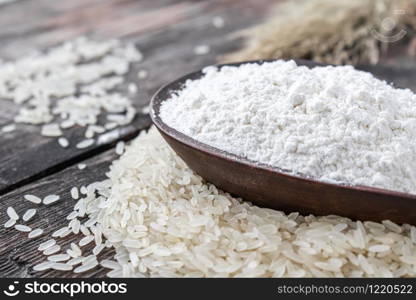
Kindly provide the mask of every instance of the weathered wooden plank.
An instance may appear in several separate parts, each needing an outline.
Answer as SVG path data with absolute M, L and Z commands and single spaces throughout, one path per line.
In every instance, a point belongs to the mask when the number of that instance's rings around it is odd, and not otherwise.
M 26 225 L 35 228 L 40 228 L 44 229 L 44 233 L 41 237 L 29 240 L 26 233 L 22 233 L 12 229 L 0 227 L 0 277 L 30 277 L 34 276 L 51 277 L 56 277 L 75 276 L 74 274 L 54 271 L 47 271 L 40 273 L 33 272 L 32 266 L 45 260 L 45 256 L 40 252 L 36 250 L 40 243 L 45 241 L 51 238 L 51 234 L 56 230 L 65 226 L 69 222 L 65 218 L 71 212 L 76 201 L 71 198 L 70 193 L 71 187 L 75 186 L 80 187 L 96 181 L 105 179 L 105 173 L 108 169 L 110 162 L 116 158 L 115 151 L 111 150 L 94 157 L 83 162 L 88 166 L 83 170 L 79 170 L 76 164 L 62 171 L 25 186 L 2 197 L 2 207 L 0 213 L 0 224 L 4 224 L 8 219 L 6 212 L 6 207 L 13 206 L 21 217 L 28 208 L 37 208 L 37 214 Z M 33 204 L 22 197 L 26 194 L 32 194 L 43 197 L 49 194 L 57 194 L 62 197 L 59 201 L 49 206 Z M 62 239 L 58 239 L 58 244 L 65 249 L 78 238 L 72 235 Z M 106 273 L 97 268 L 87 273 L 77 275 L 80 276 L 102 276 Z M 92 243 L 84 248 L 86 253 L 93 247 Z
M 170 10 L 178 6 L 183 7 L 180 14 L 185 15 L 187 8 L 194 7 L 188 3 L 184 5 L 178 0 L 139 1 L 131 0 L 75 0 L 67 1 L 37 0 L 35 1 L 19 1 L 6 6 L 0 9 L 0 39 L 2 46 L 0 50 L 0 56 L 10 59 L 18 57 L 32 50 L 41 49 L 73 38 L 80 35 L 93 33 L 105 33 L 107 27 L 116 27 L 116 24 L 122 23 L 134 16 L 134 22 L 130 21 L 127 25 L 134 28 L 144 28 L 143 23 L 149 14 L 151 15 L 160 10 Z M 165 23 L 159 22 L 151 27 L 146 26 L 146 30 L 153 29 L 160 29 L 174 19 L 165 16 Z M 121 36 L 119 31 L 114 30 L 107 35 L 102 34 L 101 37 L 117 37 Z
M 131 81 L 137 81 L 136 75 L 138 70 L 144 68 L 149 71 L 149 78 L 138 82 L 140 92 L 134 100 L 135 106 L 139 109 L 147 104 L 152 93 L 163 84 L 179 76 L 208 64 L 214 63 L 217 55 L 227 52 L 239 45 L 226 37 L 233 32 L 260 20 L 263 12 L 254 13 L 250 8 L 254 5 L 254 1 L 238 1 L 231 1 L 231 6 L 228 1 L 192 2 L 186 2 L 168 1 L 161 1 L 153 13 L 148 11 L 146 16 L 142 21 L 161 14 L 158 19 L 168 19 L 169 10 L 182 17 L 172 21 L 175 25 L 166 22 L 152 28 L 166 27 L 162 30 L 135 37 L 129 35 L 126 39 L 135 41 L 144 54 L 145 58 L 144 62 L 134 66 L 128 77 Z M 69 163 L 91 156 L 104 149 L 117 140 L 127 138 L 150 124 L 149 117 L 140 114 L 132 125 L 113 131 L 101 138 L 96 146 L 81 150 L 72 148 L 64 150 L 57 145 L 56 139 L 41 137 L 37 126 L 19 125 L 17 130 L 0 136 L 2 144 L 0 151 L 0 194 L 4 193 L 51 172 L 58 170 Z M 10 102 L 2 100 L 0 104 L 0 125 L 10 123 L 17 110 L 17 106 Z M 213 47 L 210 54 L 203 56 L 194 55 L 193 48 L 198 44 L 207 44 Z M 122 26 L 108 25 L 112 35 L 125 35 L 124 27 L 138 25 L 136 20 Z M 226 20 L 226 26 L 222 28 L 215 28 L 212 24 L 212 18 L 219 14 L 223 15 Z M 69 132 L 70 140 L 75 141 L 81 140 L 83 131 L 75 129 Z M 273 1 L 262 0 L 258 2 L 265 7 Z M 162 3 L 171 4 L 166 8 L 160 8 Z M 94 6 L 82 7 L 83 11 L 88 9 L 92 10 Z M 54 20 L 52 28 L 62 23 Z M 130 8 L 134 11 L 132 7 L 126 6 L 123 11 Z M 107 32 L 104 25 L 100 29 Z M 72 11 L 70 19 L 75 18 Z M 103 14 L 111 10 L 106 8 Z M 49 37 L 48 41 L 57 41 Z M 120 3 L 130 3 L 128 0 Z M 70 7 L 80 9 L 75 5 Z M 111 0 L 104 3 L 113 3 Z M 116 6 L 107 4 L 112 8 Z

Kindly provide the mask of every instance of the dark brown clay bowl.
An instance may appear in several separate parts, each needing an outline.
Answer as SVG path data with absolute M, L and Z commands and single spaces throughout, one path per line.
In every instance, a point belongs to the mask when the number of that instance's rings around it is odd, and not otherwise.
M 153 97 L 151 103 L 151 119 L 161 134 L 171 147 L 185 162 L 188 166 L 207 181 L 212 183 L 226 192 L 252 202 L 257 205 L 290 212 L 299 212 L 303 214 L 328 215 L 340 215 L 355 219 L 379 221 L 388 219 L 398 223 L 416 224 L 416 195 L 402 193 L 376 188 L 361 186 L 347 186 L 323 182 L 300 176 L 286 174 L 279 169 L 266 165 L 260 165 L 244 158 L 220 150 L 195 140 L 179 132 L 165 124 L 159 116 L 159 110 L 162 102 L 168 100 L 172 92 L 180 90 L 186 81 L 202 77 L 202 71 L 197 71 L 176 80 L 160 89 Z M 319 64 L 309 61 L 298 60 L 297 64 L 313 67 Z M 246 62 L 227 65 L 240 65 Z M 254 63 L 262 63 L 265 61 L 254 61 Z

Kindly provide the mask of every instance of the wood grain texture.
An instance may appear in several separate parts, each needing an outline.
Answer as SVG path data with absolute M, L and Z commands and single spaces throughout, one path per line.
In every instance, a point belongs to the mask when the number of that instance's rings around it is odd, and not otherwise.
M 83 170 L 79 170 L 76 164 L 71 167 L 16 190 L 2 197 L 0 216 L 0 224 L 4 224 L 8 219 L 6 212 L 6 207 L 12 206 L 21 217 L 28 208 L 37 208 L 37 213 L 30 221 L 24 224 L 34 228 L 41 228 L 45 231 L 39 238 L 28 239 L 27 234 L 0 226 L 0 277 L 30 277 L 34 276 L 53 277 L 76 276 L 73 274 L 54 271 L 34 272 L 31 267 L 47 258 L 37 249 L 40 243 L 44 242 L 51 238 L 51 234 L 56 230 L 68 224 L 66 217 L 72 210 L 76 202 L 70 195 L 70 189 L 74 186 L 80 187 L 98 181 L 105 179 L 105 174 L 111 161 L 116 158 L 114 151 L 110 150 L 83 162 L 88 166 Z M 33 204 L 22 197 L 27 194 L 32 194 L 41 197 L 51 194 L 60 195 L 61 199 L 57 202 L 48 206 Z M 71 242 L 77 242 L 81 236 L 71 235 L 63 239 L 57 239 L 58 244 L 64 249 L 68 248 Z M 106 272 L 99 267 L 86 273 L 77 276 L 103 276 Z M 84 253 L 88 253 L 93 247 L 93 243 L 83 247 Z M 102 257 L 106 257 L 107 251 Z

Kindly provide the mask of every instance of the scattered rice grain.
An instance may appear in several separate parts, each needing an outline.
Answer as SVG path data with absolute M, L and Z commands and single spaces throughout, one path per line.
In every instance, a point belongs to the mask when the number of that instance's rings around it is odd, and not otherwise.
M 124 151 L 125 145 L 126 144 L 122 141 L 119 141 L 116 146 L 116 150 L 115 151 L 117 155 L 122 155 Z
M 38 237 L 43 234 L 44 230 L 43 232 L 43 229 L 39 228 L 37 228 L 33 230 L 28 234 L 28 238 L 30 239 Z
M 94 240 L 94 236 L 90 235 L 88 236 L 87 236 L 83 238 L 79 241 L 79 246 L 82 247 L 88 244 Z
M 42 199 L 34 195 L 33 195 L 27 194 L 29 195 L 24 195 L 24 197 L 26 200 L 36 204 L 40 204 L 42 201 Z
M 143 69 L 144 70 L 139 70 L 138 74 L 137 75 L 139 79 L 143 79 L 147 78 L 148 74 L 148 71 Z
M 8 207 L 6 211 L 8 216 L 9 216 L 10 219 L 17 220 L 19 219 L 19 217 L 17 213 L 13 207 Z
M 32 229 L 28 226 L 20 224 L 16 224 L 18 225 L 15 225 L 15 229 L 18 231 L 23 232 L 30 232 L 31 230 Z
M 66 261 L 70 259 L 70 256 L 67 254 L 54 254 L 56 255 L 52 255 L 48 257 L 48 260 L 54 262 L 59 262 Z
M 205 55 L 209 53 L 210 51 L 210 47 L 207 45 L 199 45 L 194 48 L 194 53 L 197 55 Z
M 43 204 L 48 205 L 54 203 L 60 199 L 60 196 L 59 195 L 55 195 L 54 194 L 46 196 L 43 200 Z
M 48 137 L 55 137 L 63 135 L 59 125 L 59 124 L 52 123 L 50 124 L 43 125 L 41 132 L 41 135 Z
M 72 270 L 73 267 L 71 265 L 64 263 L 53 263 L 53 265 L 51 267 L 52 269 L 62 271 L 68 271 Z
M 28 209 L 24 214 L 22 218 L 23 220 L 23 221 L 27 222 L 28 221 L 36 214 L 37 210 L 35 209 Z
M 77 164 L 79 165 L 77 166 L 79 170 L 82 170 L 86 168 L 88 166 L 84 163 L 79 163 L 81 164 Z
M 40 244 L 38 248 L 38 251 L 43 251 L 55 245 L 56 243 L 57 242 L 53 239 L 49 239 L 51 240 L 48 240 Z
M 3 126 L 1 130 L 3 133 L 7 133 L 11 132 L 15 130 L 16 126 L 15 124 L 11 124 L 9 125 Z
M 82 265 L 80 266 L 75 269 L 74 268 L 74 273 L 82 273 L 90 270 L 94 268 L 98 265 L 98 262 L 91 262 L 91 263 L 84 265 Z
M 5 228 L 9 228 L 14 226 L 16 224 L 16 220 L 14 219 L 9 219 L 4 225 Z
M 54 245 L 44 250 L 43 253 L 44 255 L 48 256 L 52 254 L 54 254 L 60 251 L 61 249 L 62 248 L 58 245 Z
M 69 146 L 69 142 L 68 139 L 67 139 L 63 137 L 59 138 L 58 141 L 59 145 L 63 148 L 67 148 Z
M 84 149 L 89 147 L 93 145 L 95 141 L 94 139 L 86 139 L 76 144 L 76 148 L 79 149 Z
M 45 262 L 40 263 L 34 266 L 33 269 L 35 271 L 44 271 L 50 269 L 54 264 L 54 263 L 49 261 L 45 261 Z
M 70 190 L 71 196 L 74 200 L 78 200 L 79 198 L 79 191 L 77 187 L 72 187 L 71 192 Z

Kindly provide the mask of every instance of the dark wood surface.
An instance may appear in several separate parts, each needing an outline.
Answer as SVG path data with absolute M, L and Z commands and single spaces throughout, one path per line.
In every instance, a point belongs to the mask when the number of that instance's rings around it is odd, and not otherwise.
M 180 76 L 217 61 L 217 57 L 241 46 L 241 41 L 229 38 L 232 33 L 262 21 L 276 0 L 211 0 L 207 1 L 149 0 L 71 0 L 65 1 L 43 0 L 22 0 L 0 6 L 0 59 L 15 59 L 35 49 L 44 49 L 80 35 L 90 35 L 102 38 L 116 37 L 135 42 L 144 55 L 144 61 L 135 66 L 129 75 L 133 81 L 139 69 L 146 69 L 150 74 L 145 80 L 137 82 L 140 90 L 133 104 L 138 108 L 144 107 L 157 88 Z M 151 124 L 148 115 L 139 114 L 131 125 L 109 132 L 104 142 L 90 148 L 81 150 L 60 148 L 56 143 L 56 139 L 41 137 L 37 126 L 19 125 L 15 132 L 0 135 L 0 225 L 7 221 L 6 207 L 13 206 L 20 213 L 35 205 L 23 200 L 23 195 L 29 193 L 42 196 L 52 193 L 62 195 L 59 202 L 47 208 L 39 207 L 39 214 L 28 224 L 48 229 L 40 239 L 27 240 L 25 234 L 0 227 L 0 277 L 30 277 L 34 276 L 61 277 L 75 276 L 73 274 L 54 271 L 35 273 L 30 268 L 45 258 L 36 249 L 40 242 L 48 239 L 47 235 L 66 224 L 64 218 L 71 210 L 75 202 L 68 197 L 70 188 L 102 179 L 112 160 L 116 157 L 112 148 L 118 140 L 129 140 Z M 405 87 L 416 88 L 415 62 L 403 55 L 387 53 L 381 65 L 375 67 L 363 66 L 381 77 Z M 18 109 L 8 101 L 0 100 L 0 126 L 8 124 Z M 201 43 L 211 46 L 211 53 L 199 57 L 193 53 L 193 48 Z M 222 16 L 226 22 L 224 28 L 216 28 L 211 24 L 214 16 Z M 74 129 L 70 133 L 70 140 L 80 140 L 83 130 Z M 98 269 L 78 276 L 104 276 L 105 272 Z M 78 162 L 84 162 L 89 166 L 82 171 L 77 169 Z M 68 245 L 74 238 L 64 239 L 62 245 Z
M 15 230 L 0 227 L 0 277 L 25 277 L 40 276 L 44 277 L 69 276 L 74 277 L 74 275 L 53 271 L 47 271 L 40 273 L 34 273 L 30 267 L 45 260 L 45 256 L 37 249 L 40 243 L 46 241 L 51 238 L 51 234 L 56 230 L 68 224 L 68 222 L 65 218 L 71 212 L 76 201 L 71 198 L 70 193 L 71 187 L 75 186 L 79 187 L 83 185 L 87 185 L 93 182 L 105 179 L 105 173 L 108 168 L 110 162 L 117 157 L 112 149 L 83 162 L 88 166 L 83 170 L 79 170 L 77 165 L 69 166 L 63 170 L 46 177 L 13 191 L 2 197 L 1 206 L 0 223 L 3 224 L 9 219 L 5 212 L 5 208 L 9 206 L 13 206 L 17 212 L 23 212 L 30 208 L 37 208 L 37 214 L 26 224 L 33 228 L 40 228 L 44 229 L 44 234 L 38 238 L 32 239 L 28 239 L 26 233 L 20 233 Z M 58 194 L 61 198 L 57 203 L 49 206 L 33 204 L 23 199 L 24 194 L 32 194 L 43 197 L 49 194 Z M 71 235 L 63 239 L 59 239 L 58 243 L 64 249 L 72 242 L 80 238 L 72 235 Z M 104 276 L 106 272 L 97 268 L 87 273 L 81 274 L 78 276 Z M 85 247 L 86 254 L 92 247 Z
M 178 76 L 215 61 L 216 54 L 227 52 L 236 46 L 234 42 L 225 38 L 228 34 L 260 20 L 262 12 L 259 8 L 253 10 L 254 3 L 264 8 L 273 1 L 118 1 L 111 0 L 105 1 L 21 1 L 0 9 L 0 28 L 4 28 L 4 32 L 0 32 L 0 39 L 6 47 L 0 47 L 0 55 L 7 58 L 15 57 L 36 48 L 45 48 L 81 34 L 88 34 L 102 38 L 116 37 L 135 42 L 143 53 L 145 58 L 143 62 L 134 66 L 128 76 L 136 82 L 137 69 L 147 69 L 150 76 L 139 83 L 139 92 L 133 104 L 139 109 L 148 103 L 149 96 L 161 85 Z M 140 130 L 149 126 L 151 122 L 147 116 L 139 115 L 132 124 L 123 128 L 114 130 L 105 137 L 96 146 L 81 150 L 60 148 L 54 138 L 40 137 L 40 127 L 19 124 L 16 131 L 2 135 L 2 146 L 0 150 L 0 195 L 60 169 L 71 163 L 96 154 L 114 144 L 116 140 L 127 139 L 135 135 Z M 19 108 L 10 101 L 0 101 L 0 126 L 10 122 Z M 211 45 L 212 51 L 207 56 L 195 56 L 192 49 L 201 43 Z M 212 25 L 212 18 L 217 15 L 223 15 L 227 20 L 227 25 L 220 29 L 216 28 Z M 82 139 L 83 130 L 74 129 L 69 132 L 71 140 L 78 141 Z M 20 22 L 22 11 L 32 11 L 27 22 Z M 37 159 L 32 158 L 36 151 Z M 10 15 L 15 15 L 11 20 Z
M 103 38 L 115 37 L 134 42 L 144 55 L 144 61 L 134 66 L 128 75 L 134 81 L 139 68 L 147 70 L 149 75 L 145 80 L 137 82 L 140 91 L 133 102 L 138 109 L 148 104 L 151 95 L 162 85 L 184 74 L 216 62 L 217 56 L 238 48 L 240 42 L 229 38 L 229 34 L 261 21 L 271 4 L 277 2 L 271 0 L 185 1 L 163 0 L 154 1 L 106 0 L 36 1 L 23 0 L 0 7 L 0 58 L 14 59 L 35 49 L 44 49 L 77 36 L 86 34 Z M 1 277 L 60 276 L 75 276 L 68 273 L 52 271 L 35 274 L 30 267 L 45 259 L 36 249 L 40 242 L 49 239 L 47 235 L 66 224 L 64 217 L 70 212 L 75 202 L 69 198 L 69 188 L 102 179 L 114 157 L 112 148 L 117 141 L 131 139 L 141 130 L 150 126 L 150 119 L 147 115 L 139 114 L 131 125 L 113 131 L 101 138 L 104 142 L 90 148 L 79 150 L 73 148 L 63 149 L 57 145 L 56 139 L 39 136 L 40 127 L 19 124 L 17 130 L 1 136 L 0 163 L 0 225 L 7 221 L 6 207 L 13 206 L 20 213 L 35 205 L 23 200 L 23 195 L 30 193 L 41 196 L 53 193 L 61 195 L 62 199 L 51 207 L 39 207 L 39 213 L 29 225 L 48 229 L 40 240 L 27 240 L 25 234 L 0 227 L 0 273 Z M 18 108 L 9 101 L 0 100 L 0 126 L 11 121 Z M 210 54 L 199 56 L 194 54 L 193 49 L 199 44 L 210 45 Z M 211 20 L 216 16 L 222 16 L 226 22 L 224 28 L 214 28 Z M 83 130 L 75 129 L 69 132 L 70 141 L 82 139 Z M 105 272 L 94 270 L 78 276 L 103 276 Z M 85 162 L 89 166 L 83 171 L 77 169 L 78 162 Z M 62 245 L 68 245 L 74 238 L 66 238 Z

